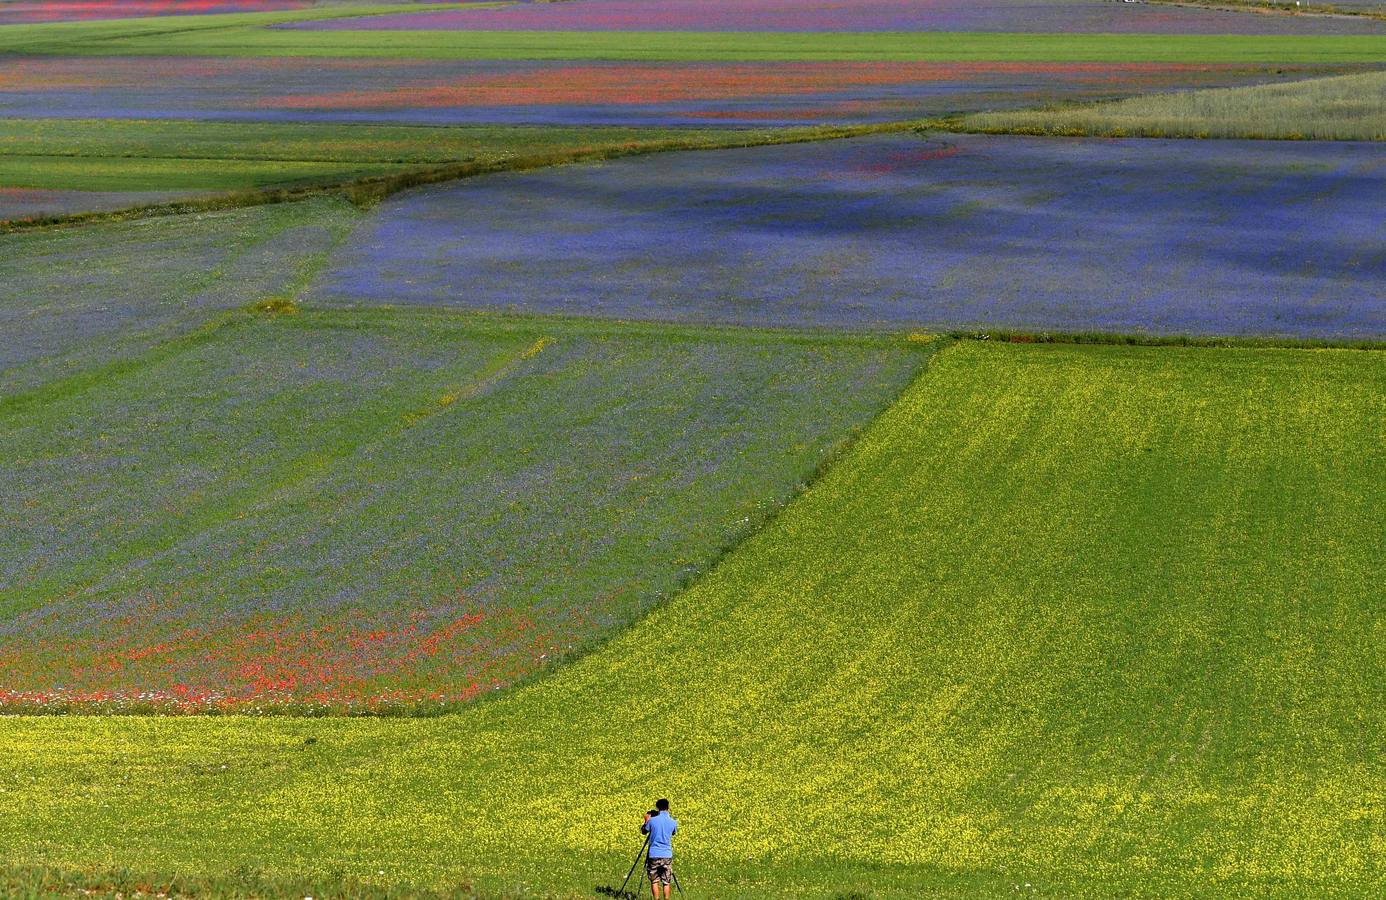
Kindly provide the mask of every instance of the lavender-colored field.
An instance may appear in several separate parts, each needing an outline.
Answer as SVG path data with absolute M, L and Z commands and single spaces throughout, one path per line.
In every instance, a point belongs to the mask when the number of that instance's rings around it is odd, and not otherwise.
M 1375 144 L 1222 141 L 1094 140 L 967 136 L 938 140 L 900 136 L 711 153 L 687 153 L 478 179 L 404 195 L 385 204 L 353 234 L 312 293 L 318 302 L 340 304 L 416 304 L 674 320 L 860 327 L 976 327 L 1380 339 L 1386 334 L 1386 158 Z
M 583 0 L 579 2 L 524 4 L 499 8 L 464 9 L 313 21 L 276 27 L 321 30 L 543 30 L 610 31 L 615 30 L 895 32 L 936 31 L 1074 33 L 1248 34 L 1253 35 L 1386 33 L 1386 22 L 1342 17 L 1295 17 L 1104 0 L 791 0 Z
M 754 63 L 459 61 L 356 59 L 254 59 L 17 57 L 0 61 L 0 117 L 193 119 L 427 124 L 680 125 L 736 124 L 755 125 L 869 122 L 915 118 L 948 113 L 1025 107 L 1053 102 L 1107 99 L 1157 91 L 1241 85 L 1342 73 L 1343 66 L 1274 67 L 1237 65 L 959 62 L 949 63 L 872 63 L 850 62 Z
M 165 191 L 154 192 L 94 191 L 40 189 L 0 187 L 0 222 L 39 218 L 65 214 L 123 209 L 143 204 L 158 203 L 186 196 L 188 192 Z

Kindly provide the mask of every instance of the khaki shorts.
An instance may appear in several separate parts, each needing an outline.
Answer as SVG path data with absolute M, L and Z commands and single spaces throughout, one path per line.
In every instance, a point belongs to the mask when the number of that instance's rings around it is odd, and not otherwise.
M 673 877 L 672 858 L 661 858 L 647 857 L 647 875 L 651 884 L 659 883 L 665 885 L 670 885 Z

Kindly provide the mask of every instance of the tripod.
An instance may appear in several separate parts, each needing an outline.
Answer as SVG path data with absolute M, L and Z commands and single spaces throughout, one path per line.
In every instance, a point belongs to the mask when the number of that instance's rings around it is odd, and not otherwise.
M 646 857 L 651 837 L 647 834 L 617 895 L 619 897 L 625 897 L 629 878 L 633 875 L 640 864 L 642 857 Z M 637 887 L 631 896 L 638 898 L 645 878 L 645 870 L 641 869 L 640 877 L 637 882 Z M 676 873 L 671 873 L 674 885 L 680 895 L 684 893 Z

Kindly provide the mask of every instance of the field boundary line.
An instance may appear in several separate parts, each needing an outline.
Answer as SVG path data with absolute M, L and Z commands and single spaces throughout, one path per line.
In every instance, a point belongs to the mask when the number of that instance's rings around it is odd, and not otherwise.
M 1291 337 L 1234 335 L 1230 336 L 1175 334 L 1168 335 L 1112 332 L 1057 332 L 1002 329 L 971 330 L 959 329 L 942 332 L 952 339 L 985 342 L 1024 344 L 1048 344 L 1220 349 L 1345 350 L 1371 352 L 1386 351 L 1386 339 L 1322 338 L 1299 339 Z
M 958 341 L 983 341 L 1024 344 L 1083 344 L 1150 347 L 1188 347 L 1210 349 L 1270 349 L 1386 351 L 1386 338 L 1297 338 L 1286 336 L 1166 334 L 1132 332 L 1060 331 L 1013 328 L 964 328 L 922 324 L 914 329 L 902 326 L 878 327 L 739 325 L 723 321 L 704 322 L 658 318 L 608 318 L 592 315 L 405 304 L 377 305 L 320 305 L 309 302 L 301 308 L 316 315 L 361 314 L 385 317 L 396 314 L 456 321 L 460 325 L 479 323 L 494 327 L 541 330 L 544 322 L 580 323 L 598 334 L 610 330 L 653 333 L 678 338 L 715 335 L 718 340 L 732 339 L 823 342 L 889 341 L 923 334 Z
M 820 325 L 785 326 L 781 325 L 743 325 L 713 321 L 706 322 L 652 318 L 613 318 L 564 312 L 560 313 L 406 304 L 372 305 L 322 305 L 310 301 L 299 307 L 307 314 L 317 316 L 376 317 L 383 321 L 398 316 L 432 319 L 467 328 L 523 330 L 527 333 L 544 330 L 546 323 L 561 323 L 566 334 L 645 336 L 651 339 L 702 340 L 765 342 L 804 342 L 816 344 L 889 344 L 899 339 L 911 340 L 910 334 L 932 336 L 942 333 L 902 329 L 837 328 Z

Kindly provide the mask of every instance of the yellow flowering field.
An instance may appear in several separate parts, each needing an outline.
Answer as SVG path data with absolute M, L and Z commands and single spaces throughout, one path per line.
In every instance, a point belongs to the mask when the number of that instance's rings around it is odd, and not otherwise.
M 1091 347 L 960 342 L 939 353 L 911 388 L 819 482 L 696 584 L 599 649 L 529 686 L 437 719 L 23 718 L 0 721 L 0 842 L 10 863 L 208 873 L 241 867 L 437 888 L 471 885 L 489 892 L 583 896 L 619 883 L 638 845 L 638 816 L 656 796 L 669 796 L 681 824 L 675 859 L 688 896 L 1376 896 L 1386 887 L 1386 602 L 1382 542 L 1386 513 L 1386 355 L 1366 351 Z

